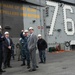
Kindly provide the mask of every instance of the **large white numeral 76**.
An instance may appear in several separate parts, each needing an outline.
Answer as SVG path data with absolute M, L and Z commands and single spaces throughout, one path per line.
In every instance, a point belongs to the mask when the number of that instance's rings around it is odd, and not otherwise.
M 50 35 L 52 35 L 55 23 L 58 10 L 58 3 L 51 2 L 47 1 L 47 5 L 49 5 L 55 7 L 54 15 L 53 16 L 50 29 L 49 34 Z
M 71 13 L 73 13 L 73 11 L 71 7 L 67 5 L 64 5 L 63 9 L 64 11 L 64 21 L 65 27 L 65 31 L 67 34 L 68 35 L 73 35 L 75 31 L 74 30 L 74 22 L 71 18 L 67 18 L 66 15 L 66 10 L 70 10 Z M 72 25 L 72 31 L 68 31 L 68 25 L 67 27 L 68 24 L 66 23 L 71 23 Z

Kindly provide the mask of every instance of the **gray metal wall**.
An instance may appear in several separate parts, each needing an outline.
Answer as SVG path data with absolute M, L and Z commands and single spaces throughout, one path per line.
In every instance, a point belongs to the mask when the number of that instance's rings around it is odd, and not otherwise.
M 44 38 L 44 32 L 43 19 L 43 7 L 36 6 L 32 5 L 23 5 L 23 7 L 27 9 L 23 10 L 23 12 L 25 15 L 23 18 L 24 25 L 24 29 L 28 29 L 29 27 L 33 27 L 35 32 L 33 33 L 37 34 L 35 35 L 42 34 Z
M 53 46 L 54 44 L 54 46 L 58 43 L 65 43 L 67 41 L 75 40 L 75 6 L 69 5 L 69 8 L 70 6 L 73 11 L 73 12 L 72 14 L 71 10 L 67 9 L 66 11 L 66 15 L 68 15 L 65 17 L 72 19 L 74 23 L 74 34 L 72 35 L 67 35 L 65 31 L 64 18 L 64 11 L 63 10 L 64 4 L 53 2 L 54 3 L 58 4 L 58 8 L 57 15 L 56 17 L 54 26 L 52 35 L 49 35 L 50 28 L 46 28 L 47 30 L 46 35 L 47 33 L 46 37 L 47 35 L 47 41 L 49 45 L 49 46 Z M 54 13 L 55 7 L 50 5 L 47 7 L 49 7 L 49 11 L 48 9 L 49 14 L 47 15 L 50 15 L 46 17 L 46 25 L 47 27 L 51 27 L 52 22 L 53 18 L 52 20 Z M 71 28 L 72 24 L 69 22 L 67 23 L 68 29 L 71 29 L 72 27 Z M 62 30 L 60 31 L 57 30 Z

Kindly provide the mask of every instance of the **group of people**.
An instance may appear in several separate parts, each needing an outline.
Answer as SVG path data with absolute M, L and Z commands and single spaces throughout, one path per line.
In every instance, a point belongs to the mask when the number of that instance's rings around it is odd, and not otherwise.
M 23 62 L 21 66 L 24 66 L 25 64 L 25 59 L 27 62 L 27 67 L 29 70 L 30 71 L 36 71 L 37 67 L 38 69 L 36 58 L 36 51 L 38 48 L 39 52 L 40 62 L 38 63 L 46 63 L 46 55 L 45 51 L 47 47 L 47 44 L 45 40 L 43 39 L 41 34 L 38 34 L 38 36 L 34 34 L 34 30 L 33 27 L 30 27 L 29 30 L 25 30 L 25 32 L 23 29 L 20 35 L 21 39 L 20 37 L 20 43 L 21 47 L 20 45 L 21 50 L 22 60 Z M 32 62 L 32 67 L 31 65 Z M 31 62 L 31 63 L 30 64 L 30 62 Z M 30 68 L 32 69 L 29 69 Z
M 36 71 L 38 67 L 36 59 L 36 51 L 38 48 L 40 60 L 39 64 L 40 63 L 46 63 L 46 55 L 45 51 L 47 48 L 47 42 L 43 39 L 41 34 L 38 34 L 38 38 L 37 35 L 34 34 L 34 28 L 33 27 L 29 27 L 29 30 L 24 30 L 26 31 L 22 30 L 21 32 L 19 42 L 16 46 L 17 48 L 21 49 L 21 54 L 22 62 L 23 62 L 21 66 L 22 66 L 26 65 L 26 61 L 27 63 L 27 70 L 28 68 L 30 72 L 35 71 Z M 4 64 L 4 68 L 9 68 L 7 67 L 11 68 L 13 66 L 10 65 L 11 55 L 12 48 L 13 44 L 12 40 L 9 36 L 9 32 L 5 32 L 4 35 L 4 37 L 0 32 L 0 72 L 6 72 L 2 70 L 2 61 Z M 0 26 L 0 31 L 1 33 L 1 29 L 2 29 Z

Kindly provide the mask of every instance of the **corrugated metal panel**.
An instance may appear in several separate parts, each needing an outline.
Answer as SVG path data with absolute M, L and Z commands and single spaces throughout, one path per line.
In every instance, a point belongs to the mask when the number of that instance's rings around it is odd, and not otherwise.
M 17 37 L 15 38 L 19 37 L 20 33 L 23 28 L 23 15 L 22 17 L 23 11 L 23 5 L 18 3 L 9 2 L 3 1 L 2 5 L 0 1 L 0 25 L 2 25 L 3 31 L 3 32 L 8 31 L 10 32 L 10 36 L 13 37 Z

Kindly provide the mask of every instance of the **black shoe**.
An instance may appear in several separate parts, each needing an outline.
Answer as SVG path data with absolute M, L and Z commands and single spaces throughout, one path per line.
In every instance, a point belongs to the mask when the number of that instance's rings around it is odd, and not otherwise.
M 42 62 L 45 64 L 46 64 L 46 62 Z
M 37 65 L 36 68 L 39 68 Z
M 36 69 L 30 69 L 29 72 L 37 71 L 36 70 Z
M 20 59 L 17 60 L 20 61 Z
M 25 66 L 25 64 L 20 65 L 23 66 Z
M 12 66 L 8 66 L 8 68 L 12 68 Z
M 26 68 L 29 69 L 31 67 L 29 66 Z
M 1 75 L 2 75 L 2 72 L 0 72 Z
M 4 72 L 1 68 L 0 73 L 6 72 L 5 70 Z
M 38 63 L 42 63 L 44 62 L 40 62 Z

